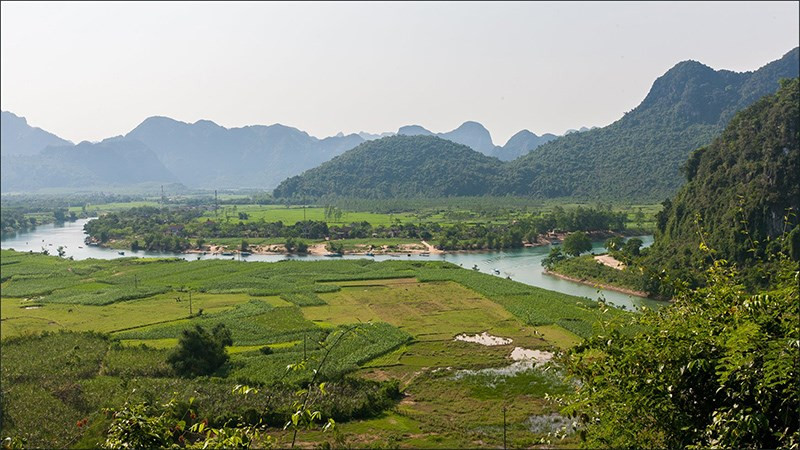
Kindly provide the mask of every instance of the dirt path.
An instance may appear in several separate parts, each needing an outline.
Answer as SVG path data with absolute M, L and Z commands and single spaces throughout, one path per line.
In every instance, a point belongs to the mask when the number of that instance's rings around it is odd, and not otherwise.
M 593 258 L 600 263 L 614 269 L 621 270 L 625 269 L 626 265 L 620 261 L 609 255 L 605 254 L 606 255 L 598 255 Z
M 432 254 L 439 254 L 443 253 L 443 251 L 435 248 L 435 247 L 427 242 L 427 241 L 424 240 L 420 242 L 426 247 L 428 252 Z
M 319 244 L 314 244 L 309 246 L 308 249 L 308 254 L 320 256 L 329 253 L 327 249 L 326 248 L 326 243 L 317 243 Z

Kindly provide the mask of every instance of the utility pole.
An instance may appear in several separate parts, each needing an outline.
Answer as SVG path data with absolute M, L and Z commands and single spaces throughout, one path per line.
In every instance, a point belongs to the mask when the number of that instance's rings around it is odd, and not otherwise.
M 504 404 L 503 409 L 503 448 L 505 449 L 507 448 L 506 441 L 506 407 Z
M 189 299 L 190 313 L 190 317 L 193 313 L 192 308 L 192 294 L 190 290 L 189 292 Z
M 305 222 L 306 218 L 306 205 L 303 205 L 303 217 L 304 215 L 303 219 Z
M 161 186 L 161 202 L 162 206 L 164 206 L 166 202 L 164 191 L 164 188 L 162 184 Z
M 138 289 L 138 280 L 137 275 L 134 275 L 134 281 L 135 289 Z
M 217 191 L 215 188 L 215 206 L 214 204 L 215 217 L 217 216 L 218 202 Z

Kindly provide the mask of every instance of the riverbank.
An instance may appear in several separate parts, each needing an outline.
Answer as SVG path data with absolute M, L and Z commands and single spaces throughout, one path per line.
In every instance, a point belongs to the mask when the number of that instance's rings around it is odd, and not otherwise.
M 613 291 L 625 294 L 646 298 L 651 298 L 646 292 L 612 285 L 610 284 L 593 281 L 586 278 L 579 278 L 573 277 L 546 269 L 542 272 L 546 275 L 549 275 L 569 281 Z

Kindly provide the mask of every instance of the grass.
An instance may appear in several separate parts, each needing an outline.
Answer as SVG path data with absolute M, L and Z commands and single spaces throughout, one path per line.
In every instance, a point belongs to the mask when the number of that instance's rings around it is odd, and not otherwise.
M 312 207 L 292 206 L 288 208 L 284 205 L 234 205 L 221 207 L 217 212 L 216 218 L 224 218 L 227 209 L 227 214 L 233 219 L 239 220 L 238 213 L 246 213 L 249 217 L 242 222 L 258 221 L 275 222 L 280 221 L 286 224 L 293 224 L 299 221 L 305 220 L 326 221 L 324 207 Z M 344 212 L 338 220 L 327 220 L 329 225 L 339 225 L 365 221 L 375 225 L 388 225 L 399 219 L 404 223 L 417 221 L 411 214 L 385 214 L 365 212 Z M 202 221 L 215 218 L 215 213 L 212 210 L 197 220 Z
M 499 379 L 481 372 L 456 379 L 457 371 L 504 367 L 511 363 L 509 355 L 514 346 L 554 350 L 568 348 L 590 334 L 601 312 L 594 302 L 467 270 L 441 261 L 372 261 L 362 260 L 262 263 L 133 259 L 70 261 L 48 256 L 2 251 L 0 314 L 2 321 L 2 378 L 4 405 L 4 433 L 25 436 L 31 446 L 95 445 L 106 422 L 98 409 L 132 400 L 167 401 L 175 392 L 179 399 L 197 398 L 198 409 L 214 424 L 245 414 L 279 426 L 287 417 L 298 383 L 308 382 L 326 350 L 349 327 L 361 321 L 360 331 L 346 334 L 320 372 L 335 393 L 318 399 L 323 416 L 338 418 L 345 441 L 355 446 L 468 447 L 501 445 L 501 408 L 508 404 L 509 442 L 516 446 L 533 446 L 541 436 L 527 430 L 525 423 L 531 417 L 557 411 L 544 394 L 563 394 L 568 387 L 555 375 L 532 372 Z M 234 346 L 227 348 L 232 360 L 209 379 L 177 380 L 164 360 L 184 329 L 198 325 L 212 327 L 220 322 L 232 330 Z M 456 334 L 485 332 L 514 340 L 508 345 L 490 347 L 453 340 Z M 262 387 L 257 398 L 243 400 L 229 395 L 233 385 L 242 382 Z M 393 381 L 399 382 L 406 399 L 397 404 L 388 393 Z M 6 293 L 33 292 L 37 284 L 29 280 L 48 280 L 35 296 L 11 297 Z M 310 443 L 332 439 L 327 435 L 305 432 L 300 439 Z M 52 411 L 60 415 L 39 429 L 23 429 L 48 418 Z M 90 431 L 76 430 L 75 421 L 90 417 Z M 148 294 L 127 298 L 111 295 L 116 291 Z M 303 369 L 289 372 L 286 366 L 307 360 Z M 203 315 L 188 316 L 189 291 L 194 314 L 203 308 Z M 71 332 L 36 335 L 52 328 Z M 270 355 L 260 352 L 265 345 L 271 349 Z
M 607 266 L 595 260 L 592 255 L 584 255 L 579 257 L 567 258 L 554 265 L 551 270 L 558 273 L 575 278 L 592 282 L 612 285 L 628 289 L 643 291 L 644 276 L 635 268 L 627 268 L 620 270 Z

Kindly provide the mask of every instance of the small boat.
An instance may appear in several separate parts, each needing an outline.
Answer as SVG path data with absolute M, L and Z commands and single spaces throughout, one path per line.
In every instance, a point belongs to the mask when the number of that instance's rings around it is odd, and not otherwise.
M 373 252 L 368 252 L 364 255 L 371 257 L 374 257 L 375 256 Z
M 395 254 L 391 254 L 388 256 L 395 258 L 399 257 L 400 256 Z
M 344 256 L 340 253 L 327 253 L 323 256 L 328 257 L 341 257 Z
M 234 254 L 231 252 L 222 252 L 222 256 L 231 256 Z
M 500 273 L 500 270 L 496 269 L 494 269 L 493 272 L 497 275 L 501 274 Z
M 425 257 L 429 257 L 430 255 L 430 253 L 428 252 L 424 252 L 420 253 L 420 256 Z
M 121 255 L 125 255 L 125 252 L 123 251 L 118 251 L 118 254 Z
M 84 246 L 79 246 L 77 247 L 82 249 L 83 247 Z
M 197 256 L 197 260 L 200 260 L 201 258 L 201 256 Z
M 242 251 L 241 253 L 240 251 L 240 255 L 245 257 L 248 256 L 249 256 L 253 253 L 246 251 Z

